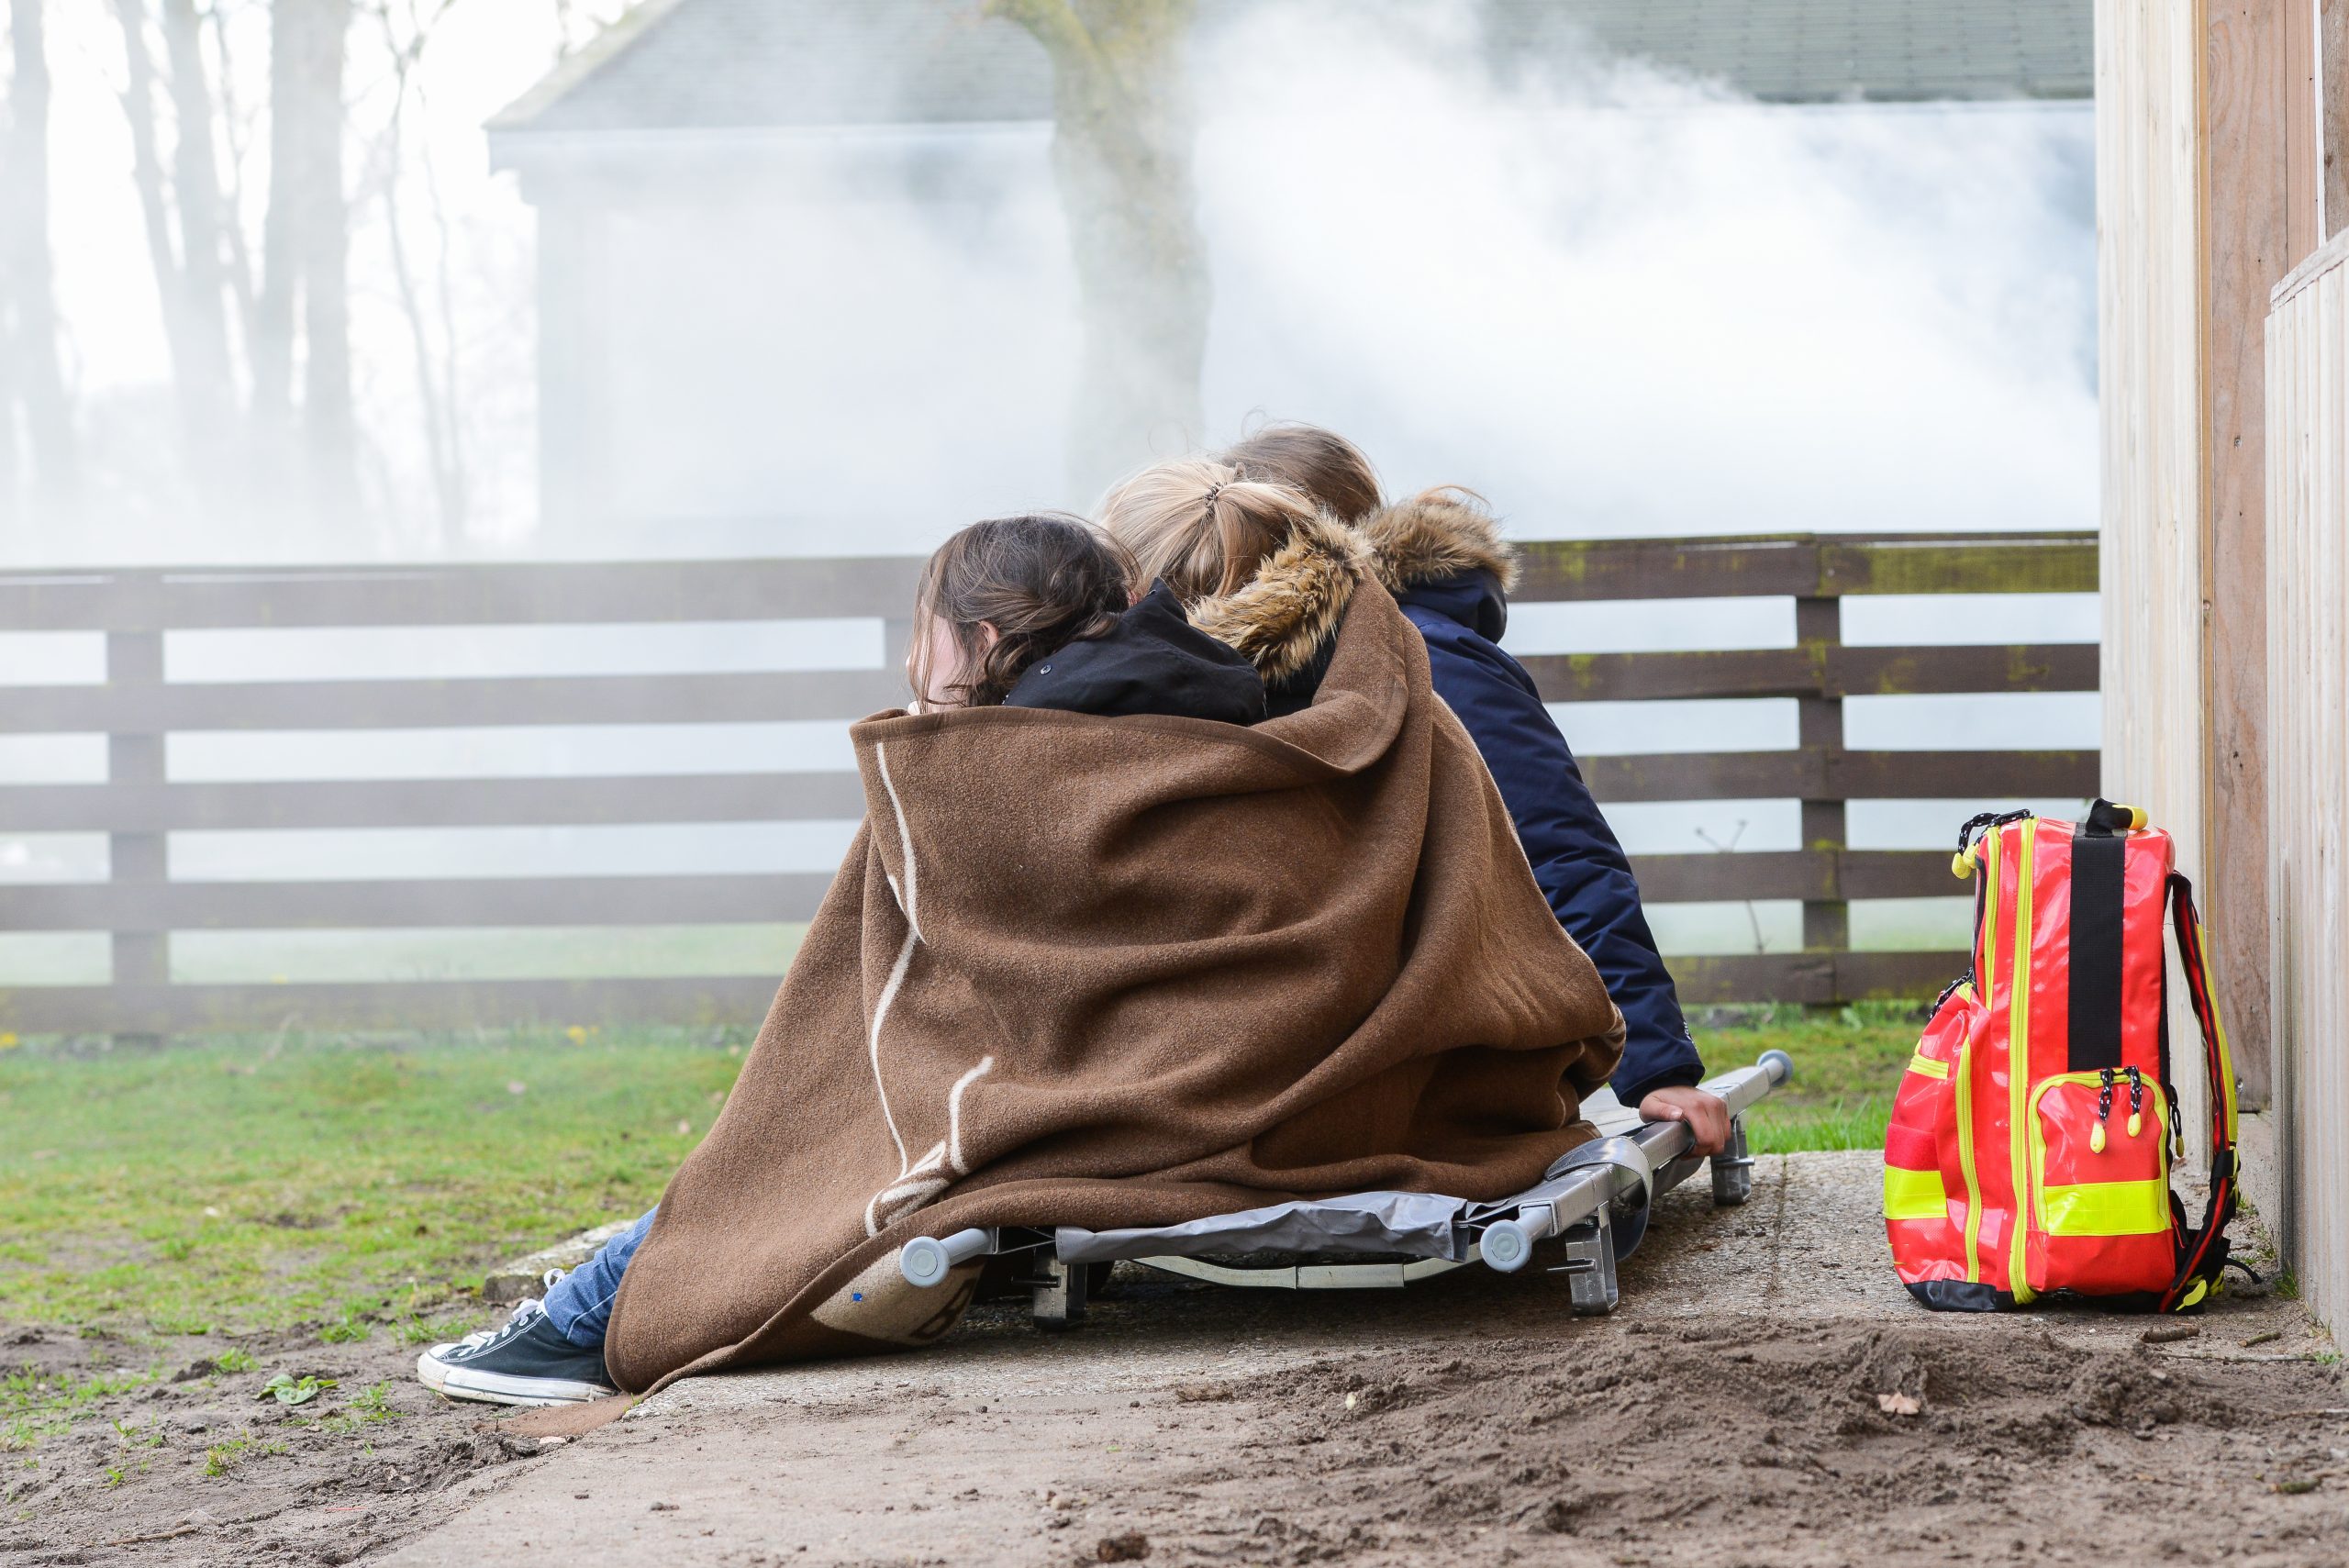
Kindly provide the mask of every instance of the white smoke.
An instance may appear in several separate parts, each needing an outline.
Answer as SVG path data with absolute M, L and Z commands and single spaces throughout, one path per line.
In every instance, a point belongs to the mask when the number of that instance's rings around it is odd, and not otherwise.
M 1483 489 L 1527 536 L 2093 527 L 2096 487 L 2090 115 L 2087 105 L 1766 107 L 1627 61 L 1584 61 L 1509 83 L 1493 78 L 1466 12 L 1447 6 L 1382 12 L 1383 27 L 1346 26 L 1330 7 L 1297 6 L 1251 15 L 1211 51 L 1199 174 L 1218 288 L 1208 397 L 1226 430 L 1248 409 L 1325 422 L 1361 439 L 1398 487 L 1457 481 Z

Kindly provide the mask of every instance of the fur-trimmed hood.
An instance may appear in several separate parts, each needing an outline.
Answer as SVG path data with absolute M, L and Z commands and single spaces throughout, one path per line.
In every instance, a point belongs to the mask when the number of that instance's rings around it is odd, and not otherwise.
M 1359 532 L 1325 515 L 1297 528 L 1290 539 L 1264 562 L 1253 579 L 1231 593 L 1203 599 L 1190 608 L 1194 626 L 1238 651 L 1254 664 L 1268 689 L 1276 692 L 1325 667 L 1330 651 L 1357 585 L 1373 574 L 1369 548 Z
M 1433 491 L 1374 511 L 1358 527 L 1368 547 L 1371 568 L 1382 584 L 1399 598 L 1410 589 L 1448 581 L 1476 571 L 1490 573 L 1503 595 L 1515 588 L 1519 571 L 1518 550 L 1502 538 L 1496 518 L 1478 503 L 1457 494 Z

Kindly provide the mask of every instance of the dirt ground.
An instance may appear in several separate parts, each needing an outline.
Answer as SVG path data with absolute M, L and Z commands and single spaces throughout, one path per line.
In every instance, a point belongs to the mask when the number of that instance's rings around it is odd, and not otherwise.
M 1225 1562 L 1799 1564 L 2041 1561 L 2335 1564 L 2349 1561 L 2349 1391 L 2331 1340 L 2274 1292 L 2241 1289 L 2193 1321 L 2058 1310 L 1997 1318 L 1932 1317 L 1907 1301 L 1885 1264 L 1871 1154 L 1765 1159 L 1748 1207 L 1712 1211 L 1700 1190 L 1674 1194 L 1624 1277 L 1624 1307 L 1608 1320 L 1571 1318 L 1562 1278 L 1470 1270 L 1399 1293 L 1230 1293 L 1129 1271 L 1082 1330 L 1046 1338 L 1008 1309 L 984 1309 L 951 1341 L 924 1354 L 690 1382 L 584 1438 L 548 1444 L 478 1426 L 480 1410 L 444 1407 L 404 1377 L 410 1352 L 387 1343 L 264 1351 L 254 1373 L 166 1384 L 123 1396 L 122 1418 L 162 1440 L 145 1450 L 100 1421 L 12 1478 L 0 1564 L 378 1562 L 400 1568 L 563 1560 L 620 1564 Z M 339 1395 L 388 1378 L 394 1415 L 330 1432 L 311 1411 L 252 1400 L 249 1388 L 276 1366 L 340 1378 Z M 226 1475 L 205 1476 L 205 1454 L 228 1432 L 251 1443 Z M 16 1360 L 71 1359 L 79 1346 L 12 1346 Z M 109 1483 L 117 1449 L 148 1467 Z
M 369 1342 L 322 1344 L 313 1336 L 198 1337 L 130 1346 L 109 1339 L 28 1330 L 0 1337 L 0 1370 L 35 1384 L 133 1382 L 131 1387 L 94 1396 L 95 1414 L 19 1452 L 0 1452 L 0 1562 L 344 1562 L 417 1527 L 431 1501 L 476 1471 L 540 1451 L 540 1441 L 475 1429 L 482 1410 L 449 1405 L 412 1380 L 416 1351 L 379 1330 Z M 277 1374 L 334 1382 L 294 1407 L 261 1391 Z M 305 1540 L 285 1538 L 285 1519 L 305 1521 Z

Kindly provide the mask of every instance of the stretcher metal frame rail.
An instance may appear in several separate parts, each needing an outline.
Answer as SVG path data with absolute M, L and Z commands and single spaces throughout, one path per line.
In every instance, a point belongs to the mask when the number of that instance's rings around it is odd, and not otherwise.
M 1018 1256 L 1026 1266 L 1015 1282 L 1032 1290 L 1031 1316 L 1040 1328 L 1063 1329 L 1083 1319 L 1093 1271 L 1107 1268 L 1100 1254 L 1128 1258 L 1160 1272 L 1231 1286 L 1293 1289 L 1395 1288 L 1480 1262 L 1499 1273 L 1520 1273 L 1552 1240 L 1560 1243 L 1546 1272 L 1568 1274 L 1571 1310 L 1579 1316 L 1610 1313 L 1619 1301 L 1616 1266 L 1642 1239 L 1653 1202 L 1709 1162 L 1716 1206 L 1742 1205 L 1751 1192 L 1752 1168 L 1743 1115 L 1792 1075 L 1792 1059 L 1774 1049 L 1753 1063 L 1716 1076 L 1699 1086 L 1724 1101 L 1732 1117 L 1728 1144 L 1710 1159 L 1690 1153 L 1693 1135 L 1682 1121 L 1643 1122 L 1625 1108 L 1594 1118 L 1601 1136 L 1563 1155 L 1534 1187 L 1492 1204 L 1397 1193 L 1287 1204 L 1157 1230 L 1108 1233 L 1010 1227 L 966 1229 L 942 1238 L 916 1237 L 898 1251 L 899 1272 L 917 1288 L 942 1285 L 958 1267 L 987 1256 Z M 1322 1217 L 1332 1221 L 1327 1245 L 1270 1266 L 1240 1266 L 1201 1255 L 1259 1251 L 1233 1239 L 1271 1229 L 1311 1232 Z M 1384 1206 L 1419 1210 L 1418 1225 L 1373 1245 L 1363 1240 L 1363 1215 Z M 1368 1250 L 1386 1253 L 1375 1261 L 1330 1262 L 1330 1253 Z

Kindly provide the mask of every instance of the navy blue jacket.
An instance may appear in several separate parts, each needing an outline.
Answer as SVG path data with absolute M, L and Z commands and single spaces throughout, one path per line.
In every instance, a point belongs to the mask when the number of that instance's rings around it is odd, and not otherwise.
M 1627 1024 L 1625 1051 L 1611 1082 L 1628 1106 L 1656 1087 L 1697 1084 L 1703 1067 L 1642 909 L 1640 893 L 1624 852 L 1592 797 L 1571 751 L 1524 668 L 1498 646 L 1508 614 L 1505 595 L 1492 571 L 1474 568 L 1440 580 L 1403 584 L 1397 601 L 1426 639 L 1435 690 L 1459 717 L 1480 751 L 1508 807 L 1538 883 L 1561 923 L 1594 962 Z

